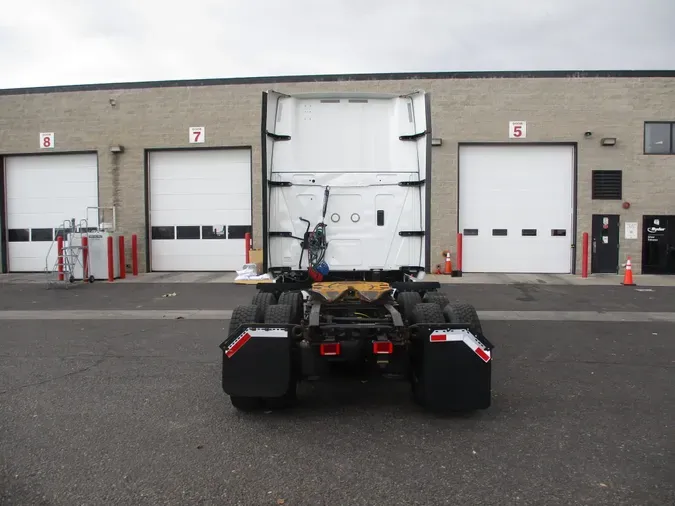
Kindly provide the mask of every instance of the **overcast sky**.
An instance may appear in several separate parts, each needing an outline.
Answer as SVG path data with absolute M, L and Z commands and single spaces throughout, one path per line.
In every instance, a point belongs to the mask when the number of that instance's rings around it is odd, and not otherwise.
M 334 0 L 330 2 L 317 0 L 0 0 L 0 88 L 127 81 L 300 74 L 473 70 L 604 69 L 675 69 L 675 0 Z

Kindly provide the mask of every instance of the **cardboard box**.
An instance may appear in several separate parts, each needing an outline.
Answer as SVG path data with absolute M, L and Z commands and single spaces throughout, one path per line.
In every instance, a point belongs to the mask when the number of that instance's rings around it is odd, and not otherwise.
M 249 252 L 249 263 L 256 264 L 256 271 L 258 275 L 263 274 L 262 270 L 263 256 L 263 249 L 251 249 Z

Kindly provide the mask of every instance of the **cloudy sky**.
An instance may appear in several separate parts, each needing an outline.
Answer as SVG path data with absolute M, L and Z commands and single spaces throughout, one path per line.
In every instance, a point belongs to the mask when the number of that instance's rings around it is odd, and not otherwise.
M 300 74 L 468 70 L 606 69 L 675 69 L 675 0 L 416 0 L 238 0 L 0 0 L 0 88 L 127 81 Z

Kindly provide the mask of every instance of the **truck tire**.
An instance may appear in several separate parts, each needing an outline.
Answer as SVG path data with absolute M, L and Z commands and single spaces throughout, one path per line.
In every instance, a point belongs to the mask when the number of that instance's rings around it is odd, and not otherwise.
M 259 309 L 257 315 L 258 321 L 262 322 L 264 318 L 265 312 L 268 306 L 273 305 L 277 303 L 275 295 L 272 293 L 262 292 L 258 292 L 253 298 L 252 305 L 257 306 Z
M 262 323 L 263 319 L 258 316 L 259 311 L 257 307 L 253 305 L 243 305 L 235 307 L 235 308 L 230 319 L 228 334 L 231 337 L 237 330 L 238 326 L 248 323 Z
M 293 315 L 293 307 L 286 304 L 277 304 L 273 305 L 267 306 L 264 316 L 264 324 L 287 324 L 292 323 Z
M 279 297 L 277 304 L 282 305 L 287 305 L 291 306 L 293 310 L 291 323 L 298 323 L 302 319 L 303 313 L 303 300 L 301 292 L 282 292 Z
M 439 305 L 441 309 L 442 309 L 449 304 L 449 300 L 443 293 L 437 292 L 427 292 L 423 298 L 423 302 L 428 303 L 435 303 Z
M 398 310 L 402 315 L 404 322 L 411 323 L 413 320 L 413 314 L 416 306 L 422 302 L 422 298 L 418 292 L 400 292 L 396 299 L 399 306 Z
M 234 334 L 238 332 L 238 327 L 245 324 L 254 323 L 262 323 L 262 318 L 258 318 L 260 309 L 256 306 L 252 305 L 242 305 L 236 307 L 233 311 L 230 321 L 228 332 L 230 337 Z M 231 403 L 236 409 L 247 412 L 259 409 L 263 406 L 262 399 L 255 397 L 250 397 L 230 396 Z
M 483 332 L 481 323 L 476 310 L 474 306 L 470 304 L 447 304 L 443 310 L 444 318 L 447 323 L 454 323 L 469 324 L 469 331 L 475 335 L 482 336 Z
M 297 378 L 295 369 L 292 368 L 286 392 L 281 397 L 275 398 L 264 398 L 263 401 L 267 407 L 278 409 L 288 408 L 294 405 L 297 400 Z M 293 323 L 294 309 L 291 305 L 283 304 L 275 304 L 267 307 L 264 318 L 264 324 L 286 324 Z
M 434 324 L 445 323 L 445 318 L 442 310 L 438 303 L 428 302 L 426 303 L 420 303 L 415 306 L 413 312 L 413 319 L 415 324 Z
M 446 323 L 442 309 L 436 302 L 418 303 L 414 308 L 413 315 L 413 323 L 418 324 L 439 324 Z M 424 392 L 425 387 L 421 378 L 421 371 L 424 367 L 423 363 L 419 363 L 411 368 L 410 380 L 412 395 L 414 402 L 420 406 L 425 407 Z

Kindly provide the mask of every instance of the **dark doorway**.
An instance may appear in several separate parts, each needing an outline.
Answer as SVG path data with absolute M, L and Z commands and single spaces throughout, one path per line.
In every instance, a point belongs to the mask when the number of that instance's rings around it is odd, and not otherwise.
M 643 216 L 643 224 L 642 235 L 643 239 L 642 258 L 642 273 L 647 274 L 675 274 L 675 216 L 669 215 L 650 215 L 648 216 Z
M 619 263 L 619 215 L 592 215 L 591 271 L 594 273 L 618 273 Z

